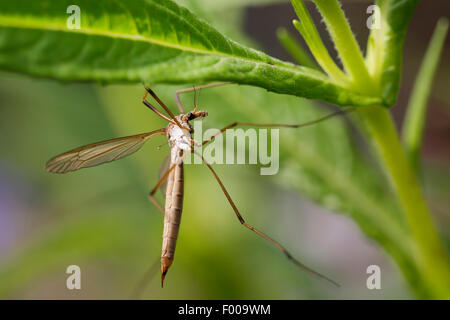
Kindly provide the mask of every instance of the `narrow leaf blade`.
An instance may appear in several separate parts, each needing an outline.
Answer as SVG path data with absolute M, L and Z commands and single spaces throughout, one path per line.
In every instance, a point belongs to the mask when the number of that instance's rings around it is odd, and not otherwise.
M 0 3 L 0 68 L 32 75 L 69 81 L 126 82 L 175 83 L 197 83 L 215 81 L 229 81 L 261 87 L 273 92 L 295 95 L 312 99 L 322 99 L 338 105 L 373 105 L 381 102 L 379 98 L 355 93 L 349 89 L 338 85 L 321 72 L 304 67 L 299 67 L 273 58 L 263 53 L 241 45 L 225 37 L 207 23 L 199 19 L 186 9 L 171 1 L 141 0 L 131 0 L 124 3 L 110 0 L 98 1 L 78 0 L 77 4 L 80 9 L 80 29 L 71 29 L 67 27 L 69 15 L 66 11 L 73 1 L 63 0 L 49 2 L 42 0 L 19 0 L 13 2 L 5 1 Z

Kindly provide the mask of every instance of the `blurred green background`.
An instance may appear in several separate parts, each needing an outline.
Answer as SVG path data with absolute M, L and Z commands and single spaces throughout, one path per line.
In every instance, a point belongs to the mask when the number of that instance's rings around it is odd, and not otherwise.
M 161 136 L 150 140 L 139 152 L 123 160 L 65 175 L 49 174 L 44 169 L 45 162 L 55 155 L 81 145 L 116 137 L 140 133 L 163 127 L 167 124 L 142 105 L 141 100 L 144 91 L 141 85 L 64 84 L 54 81 L 7 73 L 0 73 L 0 258 L 0 297 L 18 299 L 109 299 L 126 299 L 147 270 L 160 256 L 163 222 L 162 216 L 148 200 L 147 195 L 158 179 L 158 169 L 168 151 L 165 138 Z M 205 166 L 190 165 L 185 168 L 185 197 L 182 223 L 175 261 L 167 276 L 164 289 L 160 288 L 158 270 L 142 296 L 148 299 L 371 299 L 413 298 L 401 273 L 388 255 L 364 235 L 353 221 L 344 215 L 329 211 L 309 200 L 312 194 L 319 194 L 323 204 L 342 201 L 331 192 L 326 193 L 313 176 L 296 159 L 306 160 L 309 153 L 331 158 L 337 171 L 351 170 L 361 175 L 361 181 L 378 179 L 376 164 L 374 177 L 356 168 L 354 152 L 367 157 L 366 145 L 346 119 L 334 119 L 325 123 L 297 131 L 280 131 L 281 153 L 280 173 L 276 176 L 261 176 L 256 165 L 216 165 L 217 171 L 247 222 L 279 240 L 301 261 L 341 283 L 342 287 L 337 289 L 304 273 L 288 262 L 279 251 L 240 225 L 216 182 Z M 330 110 L 329 106 L 292 97 L 268 93 L 261 89 L 233 85 L 201 91 L 200 107 L 209 111 L 210 116 L 204 120 L 204 127 L 220 128 L 234 121 L 299 122 L 311 120 Z M 424 148 L 424 165 L 423 176 L 427 197 L 443 236 L 449 239 L 450 152 L 449 148 L 450 84 L 450 48 L 448 40 L 430 101 Z M 295 15 L 289 4 L 252 1 L 244 8 L 234 3 L 222 6 L 204 1 L 184 1 L 192 10 L 235 39 L 252 43 L 272 55 L 290 59 L 276 42 L 275 29 L 283 25 L 295 34 L 290 24 Z M 401 121 L 414 78 L 437 19 L 444 12 L 450 12 L 450 3 L 443 1 L 421 1 L 413 19 L 406 43 L 404 66 L 404 80 L 398 104 L 393 110 L 397 120 Z M 365 43 L 368 33 L 365 25 L 367 1 L 345 1 L 344 8 L 361 43 Z M 82 274 L 82 290 L 67 290 L 65 269 L 72 264 L 80 265 Z M 382 290 L 368 290 L 366 268 L 374 263 L 382 269 Z M 175 111 L 173 91 L 193 84 L 181 86 L 153 86 L 154 91 Z M 194 95 L 187 94 L 182 99 L 186 110 L 191 108 Z

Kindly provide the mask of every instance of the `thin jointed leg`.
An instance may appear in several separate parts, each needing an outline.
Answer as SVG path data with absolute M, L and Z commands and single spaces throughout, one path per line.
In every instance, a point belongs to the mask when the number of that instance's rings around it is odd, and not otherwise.
M 179 160 L 170 166 L 170 167 L 159 180 L 155 186 L 151 191 L 149 194 L 149 199 L 157 208 L 164 216 L 164 210 L 154 196 L 154 195 L 158 189 L 161 185 L 167 179 L 169 175 L 174 169 L 177 165 L 181 163 L 185 156 L 189 155 L 192 152 L 186 152 L 181 156 Z
M 261 123 L 243 122 L 235 122 L 221 129 L 221 130 L 214 134 L 209 138 L 203 141 L 202 146 L 213 140 L 217 136 L 221 134 L 227 130 L 233 128 L 237 126 L 263 127 L 286 128 L 298 128 L 313 125 L 335 116 L 348 113 L 354 110 L 352 109 L 350 110 L 340 110 L 329 114 L 317 119 L 299 124 L 265 124 Z
M 131 295 L 131 299 L 135 300 L 140 299 L 146 288 L 158 270 L 159 270 L 160 258 L 158 257 L 154 263 L 150 266 L 146 272 L 140 279 L 136 284 L 133 290 Z
M 156 94 L 153 90 L 149 88 L 144 85 L 144 86 L 146 90 L 161 106 L 162 107 L 163 107 L 170 116 L 175 123 L 181 128 L 182 127 L 174 115 L 170 110 L 162 101 Z
M 297 260 L 280 244 L 276 241 L 252 226 L 246 223 L 233 201 L 227 190 L 211 165 L 206 161 L 202 155 L 195 151 L 193 152 L 198 155 L 207 166 L 214 176 L 216 180 L 219 184 L 226 197 L 237 217 L 240 223 L 245 227 L 253 231 L 271 243 L 275 246 L 292 262 L 297 266 L 303 270 L 313 275 L 322 279 L 326 280 L 334 285 L 339 287 L 339 284 L 327 277 L 311 269 L 303 264 Z
M 163 114 L 152 105 L 146 100 L 146 97 L 149 92 L 147 90 L 146 92 L 143 98 L 142 97 L 142 102 L 150 109 L 156 113 L 157 115 L 166 120 L 170 122 L 174 123 L 172 119 Z

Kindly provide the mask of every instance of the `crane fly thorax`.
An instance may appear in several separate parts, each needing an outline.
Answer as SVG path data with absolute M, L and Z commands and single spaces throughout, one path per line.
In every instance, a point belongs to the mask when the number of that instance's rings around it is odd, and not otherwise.
M 191 134 L 192 128 L 189 123 L 186 115 L 183 114 L 176 117 L 176 118 L 182 127 L 181 129 L 177 124 L 170 123 L 167 128 L 167 135 L 170 148 L 180 149 L 186 151 L 190 150 L 192 145 L 192 139 Z

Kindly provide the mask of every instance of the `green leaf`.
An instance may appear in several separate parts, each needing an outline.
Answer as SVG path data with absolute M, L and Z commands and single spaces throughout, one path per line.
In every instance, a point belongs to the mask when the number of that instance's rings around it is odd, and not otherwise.
M 243 46 L 225 37 L 205 22 L 197 18 L 186 9 L 170 1 L 142 0 L 131 0 L 124 3 L 113 1 L 90 1 L 86 0 L 73 1 L 17 0 L 0 2 L 0 68 L 13 71 L 63 80 L 84 80 L 104 82 L 137 82 L 166 83 L 227 81 L 258 86 L 274 92 L 295 95 L 312 99 L 320 99 L 339 105 L 372 105 L 380 103 L 380 98 L 356 93 L 333 82 L 321 72 L 283 62 L 258 51 Z M 81 29 L 68 29 L 66 8 L 73 4 L 79 5 L 81 12 Z
M 403 140 L 412 162 L 416 168 L 418 165 L 419 155 L 421 147 L 422 138 L 426 119 L 427 101 L 431 91 L 433 80 L 440 58 L 449 26 L 449 21 L 445 18 L 441 18 L 438 22 L 417 76 L 412 93 L 410 97 L 405 120 L 403 127 Z
M 396 103 L 398 91 L 400 86 L 403 50 L 403 46 L 409 22 L 416 6 L 419 0 L 377 0 L 375 4 L 379 6 L 381 13 L 381 29 L 373 28 L 371 32 L 368 43 L 367 54 L 367 62 L 369 70 L 372 72 L 372 76 L 379 85 L 384 105 L 391 106 Z
M 286 2 L 286 0 L 232 0 L 222 1 L 200 0 L 180 0 L 176 2 L 183 6 L 190 7 L 202 7 L 210 12 L 218 12 L 229 9 L 234 9 L 236 8 L 241 9 L 247 6 L 259 6 L 270 5 L 270 4 Z
M 365 92 L 373 94 L 373 82 L 369 75 L 360 49 L 338 0 L 315 0 L 314 2 L 322 15 L 327 28 L 346 71 L 349 74 L 353 81 L 353 85 L 361 92 Z

